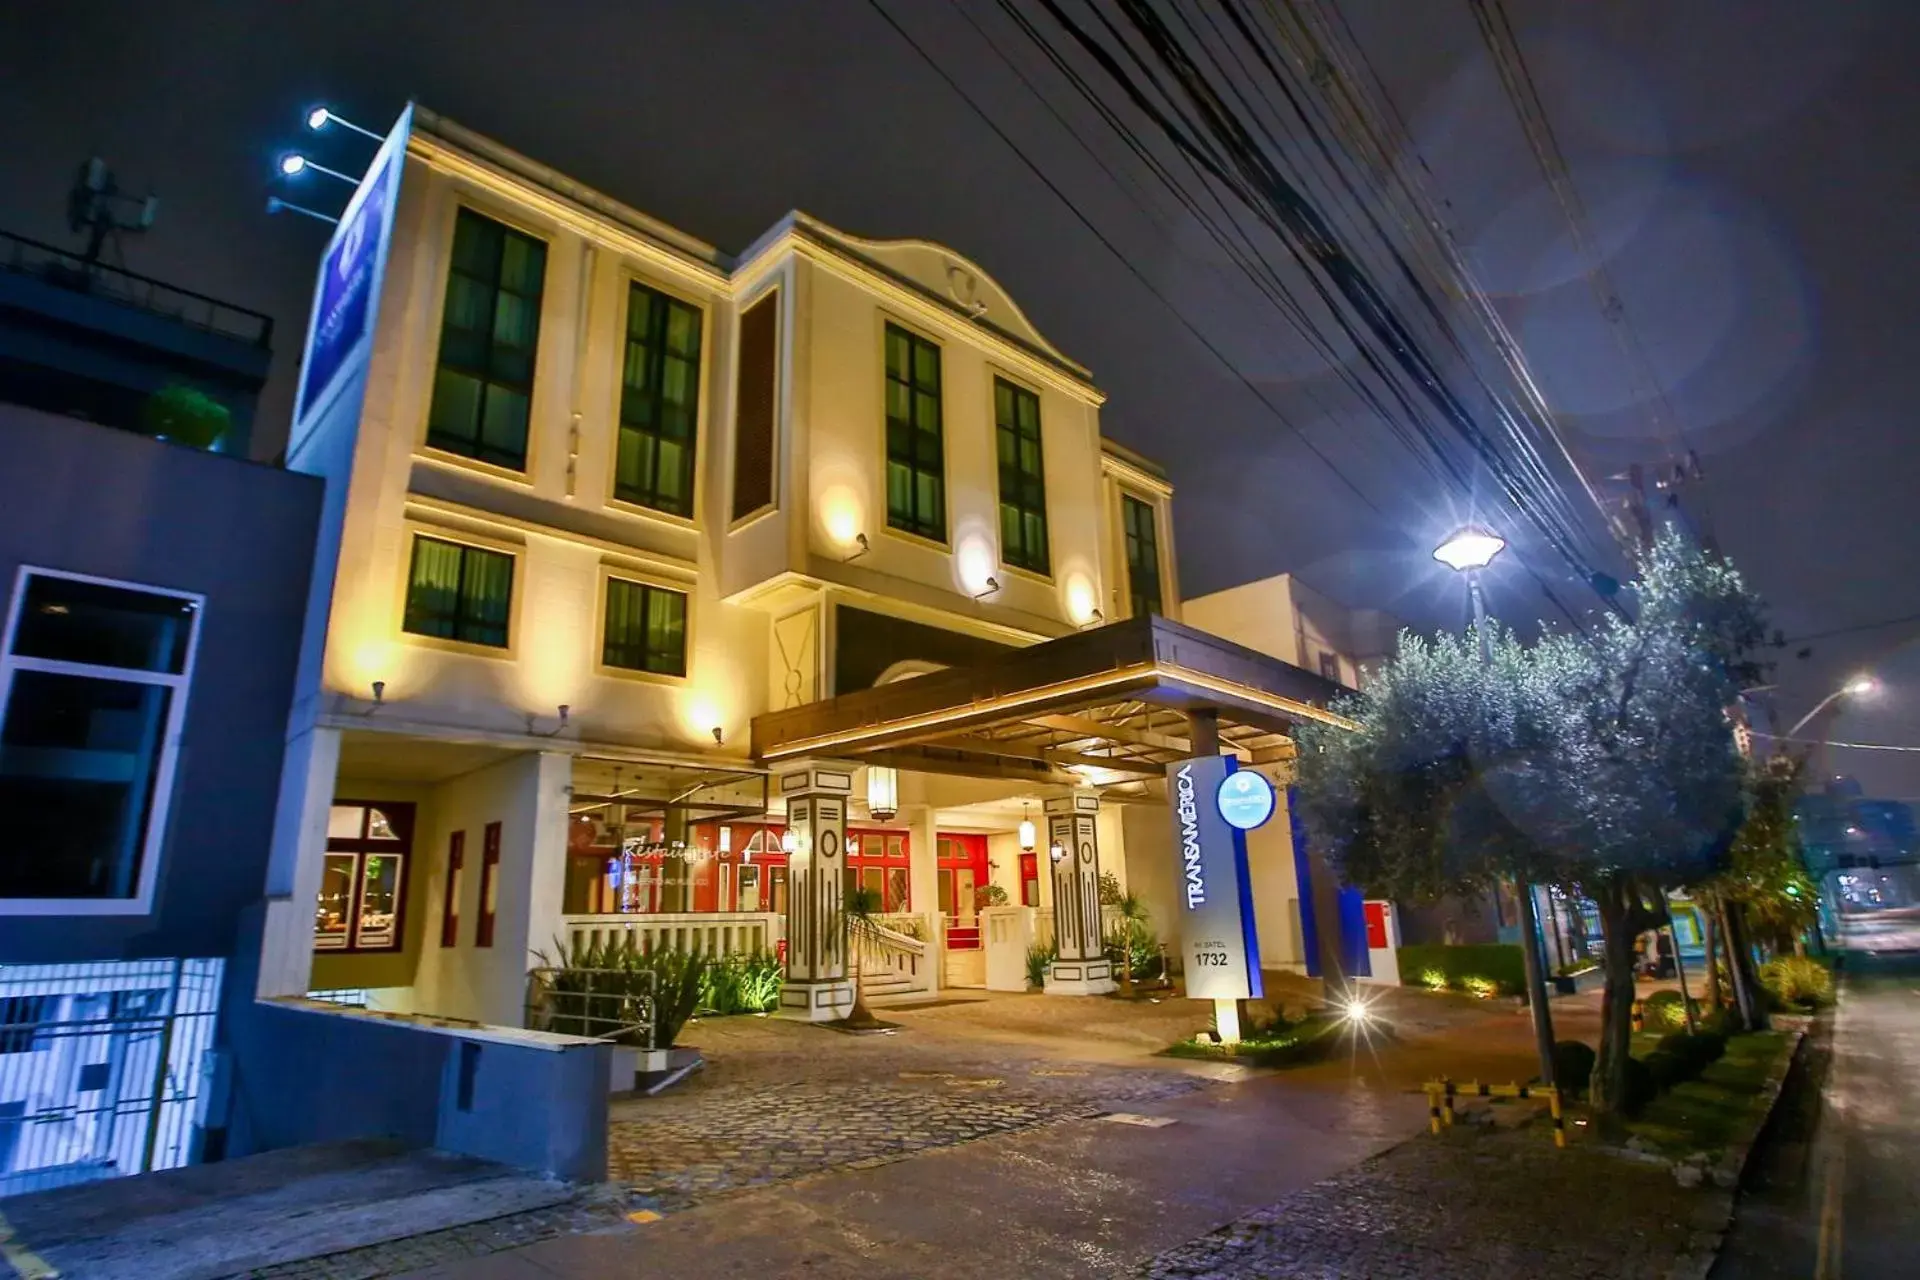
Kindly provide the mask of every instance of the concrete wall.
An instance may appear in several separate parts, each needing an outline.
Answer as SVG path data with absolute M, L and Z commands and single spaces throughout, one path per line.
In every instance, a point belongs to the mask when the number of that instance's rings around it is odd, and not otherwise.
M 15 464 L 0 470 L 0 593 L 11 597 L 21 564 L 202 593 L 206 598 L 152 913 L 135 916 L 0 917 L 0 962 L 230 955 L 236 914 L 258 898 L 273 828 L 275 798 L 321 493 L 314 478 L 16 407 L 0 405 L 0 433 Z

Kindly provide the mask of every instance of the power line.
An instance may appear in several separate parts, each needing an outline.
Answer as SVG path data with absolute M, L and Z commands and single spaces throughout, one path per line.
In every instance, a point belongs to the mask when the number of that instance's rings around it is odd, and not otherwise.
M 882 6 L 879 0 L 868 0 L 875 12 L 924 60 L 1072 214 L 1140 283 L 1240 382 L 1375 514 L 1386 515 L 1348 476 L 1239 369 L 1234 363 L 1147 278 L 1141 270 L 1095 225 L 1029 155 L 985 111 L 977 101 Z
M 1752 736 L 1786 743 L 1860 750 L 1906 753 L 1920 753 L 1920 745 L 1877 744 L 1821 739 L 1813 739 L 1771 734 L 1751 729 Z
M 1892 618 L 1840 627 L 1793 637 L 1786 638 L 1781 642 L 1783 647 L 1836 636 L 1920 622 L 1920 612 Z

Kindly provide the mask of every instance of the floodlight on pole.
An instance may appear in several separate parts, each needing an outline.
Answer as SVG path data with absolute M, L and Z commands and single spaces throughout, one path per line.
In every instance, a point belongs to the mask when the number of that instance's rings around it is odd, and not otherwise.
M 311 171 L 336 179 L 354 187 L 359 187 L 360 179 L 315 163 L 309 158 L 297 151 L 283 155 L 279 163 L 279 171 L 283 176 L 295 177 Z
M 338 224 L 338 218 L 301 205 L 286 201 L 276 196 L 269 196 L 266 202 L 266 209 L 269 214 L 284 212 L 295 213 L 330 224 Z
M 383 140 L 379 134 L 347 120 L 323 105 L 317 105 L 308 112 L 305 122 L 308 129 L 317 132 L 331 124 L 340 126 L 377 142 Z
M 1863 673 L 1852 678 L 1825 697 L 1795 723 L 1785 736 L 1791 738 L 1795 736 L 1831 704 L 1843 697 L 1866 697 L 1878 692 L 1879 683 L 1872 675 Z
M 1507 545 L 1504 539 L 1482 528 L 1467 526 L 1453 532 L 1433 553 L 1433 558 L 1457 571 L 1470 571 L 1486 568 Z

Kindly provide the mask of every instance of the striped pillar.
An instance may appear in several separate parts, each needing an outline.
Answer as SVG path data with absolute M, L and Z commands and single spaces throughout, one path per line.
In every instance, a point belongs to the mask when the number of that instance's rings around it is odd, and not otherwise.
M 1047 994 L 1076 995 L 1105 994 L 1115 989 L 1110 966 L 1104 954 L 1099 894 L 1099 860 L 1096 824 L 1099 802 L 1097 791 L 1077 789 L 1066 795 L 1048 799 L 1044 805 L 1048 828 L 1048 857 L 1057 846 L 1065 855 L 1052 863 L 1057 955 L 1043 986 Z
M 786 926 L 786 980 L 781 991 L 780 1016 L 810 1021 L 830 1021 L 844 1018 L 852 1009 L 854 994 L 849 976 L 846 922 L 842 911 L 845 859 L 845 826 L 855 771 L 851 765 L 810 762 L 784 770 L 776 779 L 787 806 L 787 830 L 793 837 L 793 849 L 788 855 Z

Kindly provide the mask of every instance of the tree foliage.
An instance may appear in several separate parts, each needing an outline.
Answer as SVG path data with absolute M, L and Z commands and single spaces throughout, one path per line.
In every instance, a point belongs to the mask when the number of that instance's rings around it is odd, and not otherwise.
M 1596 619 L 1583 633 L 1548 633 L 1529 646 L 1501 628 L 1489 635 L 1491 661 L 1482 661 L 1477 638 L 1403 636 L 1394 660 L 1341 710 L 1361 723 L 1354 733 L 1318 725 L 1302 730 L 1299 777 L 1304 816 L 1312 833 L 1347 880 L 1376 893 L 1417 900 L 1484 892 L 1500 877 L 1574 885 L 1600 907 L 1608 980 L 1593 1092 L 1598 1110 L 1617 1110 L 1624 1097 L 1634 937 L 1664 920 L 1666 890 L 1706 880 L 1723 870 L 1745 809 L 1746 792 L 1727 710 L 1760 673 L 1753 656 L 1765 638 L 1761 606 L 1731 565 L 1667 529 L 1640 555 L 1625 614 Z
M 1805 761 L 1781 755 L 1763 762 L 1749 762 L 1745 772 L 1746 816 L 1733 840 L 1726 868 L 1698 887 L 1717 901 L 1738 904 L 1756 935 L 1756 940 L 1777 953 L 1791 948 L 1795 940 L 1816 922 L 1818 888 L 1807 871 L 1794 809 Z

